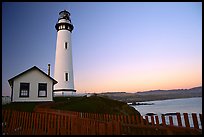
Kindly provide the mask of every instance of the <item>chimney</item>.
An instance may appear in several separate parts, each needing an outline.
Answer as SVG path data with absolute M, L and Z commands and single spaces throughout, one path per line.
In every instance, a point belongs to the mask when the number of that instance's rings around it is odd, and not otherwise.
M 50 77 L 50 64 L 48 64 L 48 74 Z

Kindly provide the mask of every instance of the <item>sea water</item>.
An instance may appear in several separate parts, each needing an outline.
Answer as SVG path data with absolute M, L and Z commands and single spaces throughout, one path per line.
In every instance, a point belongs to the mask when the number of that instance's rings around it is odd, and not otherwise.
M 192 128 L 193 126 L 192 117 L 191 113 L 196 113 L 197 115 L 199 127 L 201 128 L 201 124 L 199 119 L 199 114 L 202 114 L 202 97 L 196 97 L 192 98 L 187 98 L 177 99 L 159 100 L 155 101 L 139 102 L 142 103 L 153 103 L 153 105 L 132 105 L 135 109 L 139 111 L 142 116 L 144 116 L 148 113 L 153 113 L 159 116 L 159 120 L 161 124 L 161 114 L 172 113 L 180 112 L 182 120 L 182 125 L 185 125 L 183 118 L 183 113 L 188 113 L 189 115 L 188 114 L 190 125 Z M 174 123 L 174 125 L 178 125 L 176 118 L 176 116 L 172 115 Z M 167 118 L 166 120 L 167 124 L 169 124 L 169 120 Z

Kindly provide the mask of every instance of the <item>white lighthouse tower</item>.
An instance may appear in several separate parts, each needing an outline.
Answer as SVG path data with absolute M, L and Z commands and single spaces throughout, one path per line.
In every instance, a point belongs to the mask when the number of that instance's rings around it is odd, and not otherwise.
M 73 95 L 77 92 L 76 91 L 74 88 L 74 79 L 73 70 L 72 55 L 72 51 L 71 34 L 74 27 L 73 26 L 71 22 L 70 15 L 70 14 L 68 11 L 64 10 L 59 13 L 59 16 L 57 24 L 56 23 L 55 27 L 57 31 L 57 38 L 56 49 L 55 62 L 54 75 L 54 79 L 58 81 L 58 82 L 54 87 L 54 96 L 60 96 Z

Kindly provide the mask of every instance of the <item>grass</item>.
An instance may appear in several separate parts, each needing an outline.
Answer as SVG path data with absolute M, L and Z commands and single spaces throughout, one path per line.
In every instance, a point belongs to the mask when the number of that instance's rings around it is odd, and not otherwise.
M 124 102 L 119 102 L 121 101 L 113 100 L 108 98 L 97 96 L 93 96 L 89 97 L 83 96 L 85 97 L 59 97 L 54 99 L 56 102 L 63 101 L 67 102 L 63 105 L 57 105 L 50 108 L 57 109 L 73 111 L 81 112 L 96 113 L 100 113 L 119 114 L 136 114 L 140 115 L 138 111 L 137 111 L 132 107 L 128 105 Z
M 124 102 L 119 101 L 110 99 L 105 97 L 101 97 L 96 95 L 93 96 L 87 97 L 86 96 L 82 97 L 54 97 L 54 102 L 66 102 L 63 104 L 57 105 L 50 107 L 53 109 L 64 110 L 82 112 L 95 113 L 99 113 L 118 114 L 125 114 L 123 115 L 132 114 L 136 114 L 140 115 L 141 114 L 132 107 L 128 105 Z M 21 111 L 31 112 L 34 110 L 35 106 L 39 104 L 45 103 L 47 102 L 13 102 L 9 104 L 7 104 L 2 106 L 2 109 L 9 109 Z

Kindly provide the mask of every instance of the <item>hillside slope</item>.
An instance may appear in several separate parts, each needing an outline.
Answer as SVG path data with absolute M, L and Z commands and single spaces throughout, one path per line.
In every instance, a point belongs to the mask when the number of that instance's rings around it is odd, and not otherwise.
M 72 111 L 83 112 L 93 113 L 97 113 L 118 114 L 131 115 L 135 114 L 140 115 L 140 113 L 132 107 L 128 105 L 127 104 L 127 103 L 107 98 L 94 95 L 95 96 L 85 97 L 87 96 L 81 97 L 71 97 L 67 98 L 59 97 L 57 98 L 56 96 L 55 101 L 57 101 L 63 99 L 63 100 L 66 99 L 65 104 L 63 105 L 57 105 L 50 108 L 56 109 L 59 109 Z

